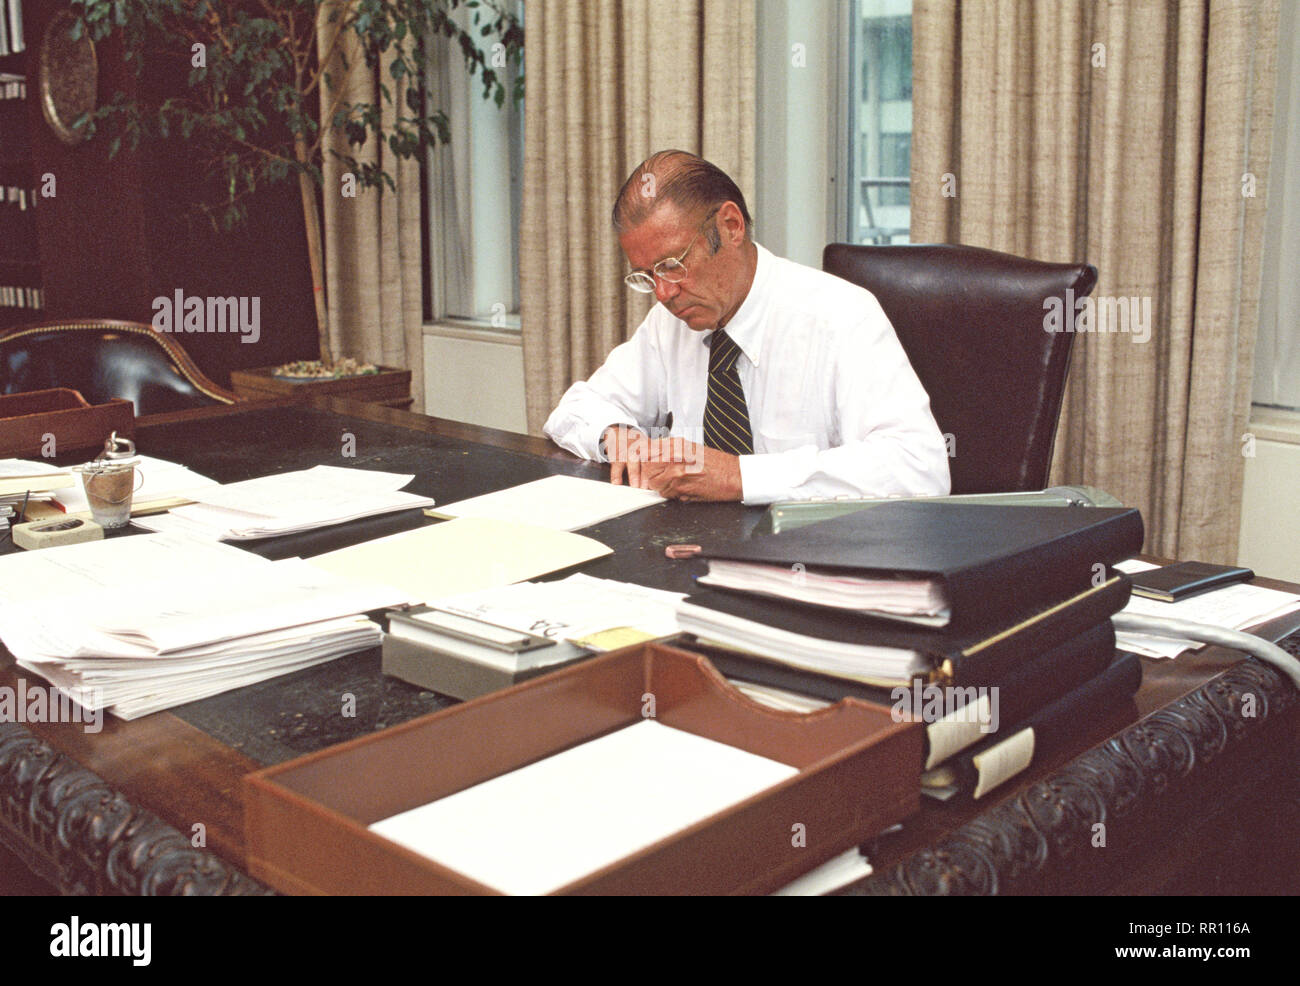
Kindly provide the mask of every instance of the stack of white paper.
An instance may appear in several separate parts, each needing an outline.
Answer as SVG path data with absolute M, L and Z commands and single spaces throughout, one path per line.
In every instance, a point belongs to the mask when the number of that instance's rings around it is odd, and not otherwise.
M 434 599 L 437 608 L 495 625 L 543 636 L 571 640 L 598 650 L 605 650 L 678 633 L 676 608 L 685 595 L 634 584 L 576 574 L 564 579 L 548 582 L 522 582 L 506 586 Z
M 1 459 L 0 464 L 0 505 L 9 505 L 18 510 L 26 503 L 52 501 L 60 487 L 71 487 L 75 478 L 65 469 L 61 469 L 48 463 L 16 459 Z
M 788 566 L 718 559 L 710 559 L 708 574 L 697 579 L 700 584 L 725 587 L 738 591 L 781 598 L 864 613 L 892 616 L 922 625 L 941 627 L 947 625 L 950 615 L 946 594 L 939 580 L 864 576 L 852 572 L 832 570 L 795 570 Z
M 712 740 L 645 720 L 370 826 L 372 831 L 491 887 L 512 894 L 544 894 L 561 887 L 732 806 L 799 773 L 794 767 Z
M 215 481 L 176 463 L 140 454 L 132 459 L 136 467 L 138 488 L 132 495 L 132 509 L 164 507 L 173 504 L 194 501 L 198 489 L 218 486 Z M 68 513 L 83 512 L 90 509 L 84 491 L 84 486 L 79 477 L 75 486 L 59 491 L 55 498 L 59 505 Z
M 1234 630 L 1244 630 L 1300 609 L 1300 595 L 1247 584 L 1236 584 L 1171 603 L 1132 595 L 1122 613 L 1183 620 Z M 1184 650 L 1205 647 L 1202 642 L 1120 630 L 1116 635 L 1118 649 L 1154 658 L 1173 658 Z M 1133 559 L 1114 566 L 1119 570 L 1133 574 L 1159 566 Z
M 169 514 L 132 519 L 136 525 L 155 532 L 170 531 L 219 540 L 246 540 L 300 532 L 352 520 L 406 509 L 431 506 L 434 499 L 400 491 L 414 476 L 370 470 L 320 465 L 310 469 L 269 476 L 237 483 L 203 488 L 191 492 L 195 504 L 174 508 Z
M 22 667 L 42 676 L 92 709 L 106 709 L 128 719 L 317 664 L 381 642 L 379 626 L 357 615 L 401 602 L 401 594 L 383 586 L 356 582 L 320 570 L 297 559 L 274 562 L 231 547 L 172 533 L 99 541 L 0 558 L 0 637 Z

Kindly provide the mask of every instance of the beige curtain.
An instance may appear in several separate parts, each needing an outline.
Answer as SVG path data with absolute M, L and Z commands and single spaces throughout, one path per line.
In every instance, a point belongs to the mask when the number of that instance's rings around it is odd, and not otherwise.
M 520 242 L 521 314 L 529 431 L 537 434 L 570 382 L 587 377 L 642 319 L 653 299 L 627 291 L 621 279 L 626 267 L 609 221 L 615 194 L 633 167 L 656 150 L 675 147 L 701 154 L 730 174 L 751 202 L 754 184 L 754 0 L 529 0 L 527 7 L 527 81 L 523 207 Z
M 350 150 L 341 135 L 335 134 L 323 165 L 323 230 L 327 300 L 331 343 L 335 356 L 354 356 L 382 365 L 411 370 L 412 411 L 423 411 L 424 398 L 422 339 L 422 271 L 419 161 L 402 159 L 373 139 L 352 154 L 360 161 L 379 163 L 394 179 L 397 191 L 357 188 L 355 196 L 344 195 L 346 165 L 328 153 L 330 147 L 343 154 Z M 377 100 L 377 77 L 367 70 L 354 33 L 349 32 L 340 43 L 350 66 L 346 71 L 336 59 L 330 72 L 336 88 L 321 90 L 321 117 L 328 121 L 338 96 L 350 102 Z M 329 51 L 336 27 L 318 18 L 318 42 L 321 52 Z M 392 125 L 396 111 L 390 103 L 382 108 L 384 127 Z M 388 61 L 379 68 L 393 88 Z
M 1272 123 L 1278 0 L 1135 0 L 1123 4 L 1100 0 L 915 0 L 913 21 L 912 241 L 961 242 L 1052 261 L 1088 260 L 1100 270 L 1094 298 L 1135 299 L 1139 317 L 1150 299 L 1150 332 L 1095 332 L 1076 335 L 1067 398 L 1056 446 L 1052 481 L 1095 485 L 1140 508 L 1147 524 L 1146 550 L 1163 556 L 1235 562 L 1259 294 L 1262 230 Z

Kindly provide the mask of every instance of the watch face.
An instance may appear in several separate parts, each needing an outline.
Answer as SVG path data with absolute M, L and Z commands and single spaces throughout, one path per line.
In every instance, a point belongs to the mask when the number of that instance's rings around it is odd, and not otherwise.
M 66 10 L 54 16 L 48 25 L 41 43 L 39 66 L 39 80 L 42 110 L 46 120 L 60 140 L 69 145 L 80 143 L 86 136 L 83 130 L 72 128 L 75 121 L 84 114 L 93 111 L 96 106 L 98 74 L 94 43 L 84 35 L 75 41 L 68 36 L 76 18 Z

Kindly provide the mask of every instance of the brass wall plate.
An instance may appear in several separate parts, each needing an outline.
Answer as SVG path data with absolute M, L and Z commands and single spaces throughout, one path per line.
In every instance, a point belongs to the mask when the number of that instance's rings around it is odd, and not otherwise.
M 98 69 L 94 43 L 85 35 L 74 41 L 68 35 L 76 19 L 66 10 L 55 15 L 47 26 L 41 43 L 39 63 L 39 85 L 42 110 L 47 123 L 62 142 L 74 146 L 87 138 L 84 130 L 73 129 L 73 123 L 84 114 L 95 110 L 97 101 Z

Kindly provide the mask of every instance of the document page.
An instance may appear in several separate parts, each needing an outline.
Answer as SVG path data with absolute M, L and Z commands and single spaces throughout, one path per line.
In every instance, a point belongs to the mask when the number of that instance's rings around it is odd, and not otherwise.
M 134 518 L 135 525 L 154 531 L 172 531 L 228 540 L 247 540 L 308 530 L 374 515 L 432 505 L 433 499 L 401 491 L 414 475 L 321 465 L 309 469 L 268 476 L 232 484 L 203 487 L 190 493 L 196 504 L 176 508 L 167 516 Z
M 132 501 L 133 509 L 152 503 L 193 500 L 199 488 L 215 488 L 219 485 L 213 480 L 176 463 L 143 455 L 134 458 L 139 486 L 133 494 Z M 67 513 L 87 512 L 90 508 L 85 495 L 83 482 L 78 475 L 75 485 L 58 493 L 55 498 Z
M 612 649 L 601 642 L 605 640 L 617 641 L 617 646 L 673 635 L 679 631 L 675 610 L 684 595 L 634 584 L 596 578 L 581 573 L 550 582 L 522 582 L 506 586 L 436 599 L 437 608 L 499 626 L 547 637 L 571 640 L 599 650 Z
M 543 479 L 438 507 L 436 514 L 448 517 L 481 517 L 526 523 L 566 531 L 574 531 L 663 501 L 662 497 L 650 490 L 614 485 L 608 482 L 561 475 L 555 475 Z
M 1242 630 L 1300 609 L 1300 596 L 1290 593 L 1255 585 L 1236 584 L 1171 603 L 1136 596 L 1132 596 L 1122 612 L 1129 614 L 1184 620 L 1230 629 Z M 1155 658 L 1173 658 L 1186 649 L 1200 649 L 1206 645 L 1201 642 L 1121 630 L 1117 635 L 1117 645 L 1120 649 Z M 1159 567 L 1135 559 L 1114 566 L 1120 570 L 1131 574 Z
M 172 580 L 177 589 L 184 584 L 176 579 L 182 571 L 203 571 L 232 581 L 243 577 L 251 566 L 258 567 L 266 561 L 239 549 L 212 541 L 171 534 L 151 534 L 129 537 L 110 538 L 50 549 L 0 556 L 0 609 L 4 604 L 64 599 L 77 593 L 133 584 L 145 580 Z
M 496 587 L 556 571 L 613 553 L 612 549 L 589 537 L 531 525 L 483 518 L 466 518 L 429 525 L 312 557 L 308 562 L 325 570 L 359 580 L 390 585 L 403 590 L 409 602 L 428 602 L 453 593 Z
M 373 824 L 370 830 L 487 885 L 510 894 L 545 894 L 744 800 L 798 773 L 797 768 L 711 740 L 646 720 L 434 802 Z

